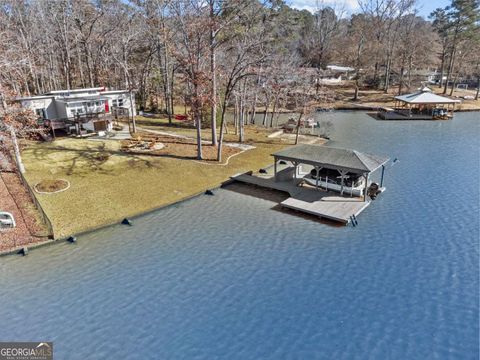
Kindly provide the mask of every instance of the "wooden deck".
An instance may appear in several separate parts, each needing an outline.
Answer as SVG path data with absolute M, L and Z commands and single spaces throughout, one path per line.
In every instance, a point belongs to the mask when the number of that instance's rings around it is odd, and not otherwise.
M 232 177 L 233 180 L 266 188 L 273 189 L 285 192 L 289 194 L 289 198 L 279 204 L 283 207 L 329 219 L 346 224 L 350 223 L 352 215 L 358 216 L 364 209 L 370 205 L 370 201 L 363 201 L 364 198 L 340 196 L 338 193 L 314 189 L 304 186 L 299 186 L 302 182 L 301 178 L 290 181 L 283 181 L 275 182 L 272 177 L 267 177 L 255 176 L 247 174 L 240 174 Z
M 348 224 L 352 215 L 358 216 L 370 203 L 369 201 L 364 202 L 363 200 L 349 201 L 344 201 L 343 198 L 335 197 L 328 197 L 328 196 L 319 200 L 311 202 L 297 199 L 293 197 L 289 198 L 281 203 L 282 206 L 288 208 L 336 221 Z

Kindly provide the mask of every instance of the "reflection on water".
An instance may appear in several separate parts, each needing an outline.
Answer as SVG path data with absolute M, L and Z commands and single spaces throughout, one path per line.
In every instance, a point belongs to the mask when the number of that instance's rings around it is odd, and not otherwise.
M 386 171 L 386 190 L 359 218 L 359 226 L 336 228 L 274 209 L 276 198 L 248 196 L 239 191 L 217 190 L 215 196 L 203 196 L 136 219 L 133 227 L 116 226 L 80 237 L 77 245 L 61 244 L 33 251 L 28 257 L 0 258 L 0 340 L 54 340 L 57 359 L 176 359 L 180 358 L 273 359 L 293 358 L 306 359 L 387 359 L 478 358 L 478 325 L 479 149 L 479 113 L 460 114 L 452 121 L 426 122 L 378 122 L 362 113 L 327 113 L 334 126 L 332 144 L 385 155 L 400 160 Z

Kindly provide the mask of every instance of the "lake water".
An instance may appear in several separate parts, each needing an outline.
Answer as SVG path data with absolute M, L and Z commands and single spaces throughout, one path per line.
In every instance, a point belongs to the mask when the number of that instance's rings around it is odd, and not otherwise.
M 332 144 L 387 155 L 400 161 L 387 168 L 385 182 L 387 191 L 359 216 L 359 227 L 333 227 L 273 209 L 274 203 L 228 190 L 217 190 L 215 196 L 203 196 L 136 219 L 133 227 L 117 226 L 79 237 L 78 244 L 61 244 L 33 251 L 26 257 L 0 257 L 0 341 L 54 341 L 56 359 L 477 359 L 479 355 L 479 215 L 480 113 L 457 114 L 453 121 L 421 122 L 378 122 L 362 112 L 320 114 L 333 122 Z

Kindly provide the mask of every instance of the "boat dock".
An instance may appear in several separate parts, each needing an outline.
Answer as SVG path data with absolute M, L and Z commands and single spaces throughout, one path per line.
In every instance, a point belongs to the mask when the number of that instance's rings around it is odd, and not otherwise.
M 290 197 L 280 203 L 280 206 L 345 224 L 356 223 L 356 216 L 366 209 L 377 195 L 385 190 L 383 186 L 385 164 L 390 160 L 386 157 L 363 153 L 353 150 L 306 144 L 302 144 L 271 154 L 274 158 L 274 165 L 260 170 L 255 176 L 251 172 L 232 176 L 232 180 L 288 193 Z M 378 169 L 382 169 L 379 184 L 369 181 L 369 176 Z M 322 169 L 329 169 L 325 178 L 321 177 Z
M 370 201 L 365 201 L 359 197 L 347 197 L 341 196 L 337 193 L 318 189 L 314 189 L 302 186 L 302 180 L 298 179 L 295 181 L 281 181 L 275 182 L 274 178 L 255 176 L 248 173 L 236 175 L 231 177 L 232 180 L 257 186 L 289 193 L 290 197 L 279 204 L 283 207 L 313 215 L 345 224 L 348 224 L 351 220 L 352 215 L 357 216 L 370 205 Z

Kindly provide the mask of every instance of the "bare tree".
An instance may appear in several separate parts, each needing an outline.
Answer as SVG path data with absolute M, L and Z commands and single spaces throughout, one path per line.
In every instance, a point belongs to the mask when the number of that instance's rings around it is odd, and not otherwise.
M 243 95 L 245 94 L 246 78 L 252 76 L 259 75 L 257 70 L 266 59 L 265 46 L 268 41 L 264 24 L 257 26 L 259 16 L 263 22 L 267 21 L 260 9 L 252 8 L 247 9 L 238 7 L 232 11 L 237 11 L 237 15 L 240 25 L 236 29 L 235 34 L 231 35 L 229 45 L 222 49 L 222 65 L 220 71 L 221 77 L 223 84 L 223 97 L 219 140 L 217 158 L 218 161 L 222 161 L 222 150 L 224 134 L 226 126 L 226 120 L 225 115 L 227 107 L 235 88 L 243 81 Z M 243 119 L 241 115 L 239 120 L 240 128 L 240 136 L 239 140 L 243 142 Z M 244 114 L 241 108 L 240 114 Z
M 177 61 L 187 80 L 191 85 L 191 109 L 197 132 L 197 159 L 203 159 L 201 132 L 204 107 L 211 101 L 209 87 L 209 68 L 206 60 L 208 57 L 206 52 L 209 42 L 208 17 L 204 15 L 208 8 L 203 1 L 197 2 L 193 2 L 186 0 L 174 2 L 170 6 L 171 10 L 174 15 L 174 20 L 173 24 L 177 32 L 178 39 L 178 47 L 172 52 Z

